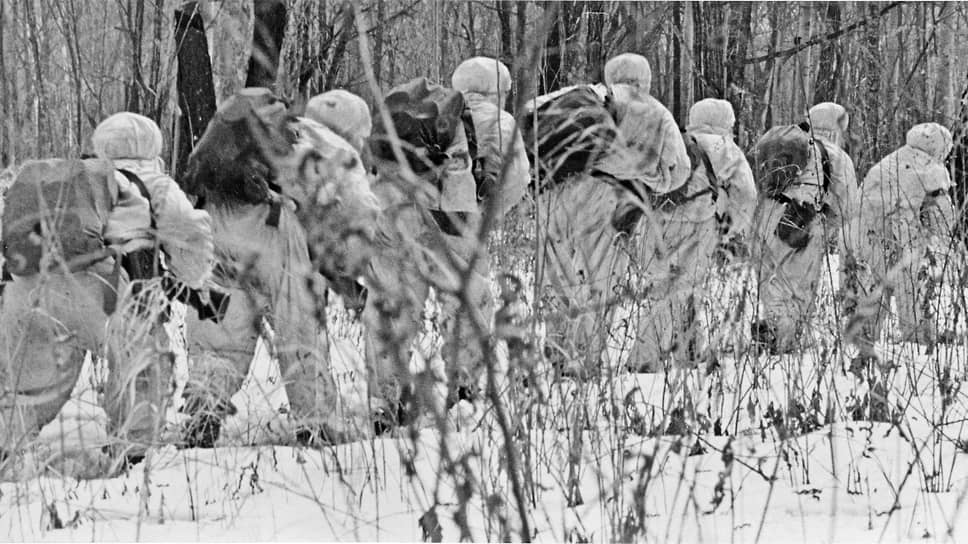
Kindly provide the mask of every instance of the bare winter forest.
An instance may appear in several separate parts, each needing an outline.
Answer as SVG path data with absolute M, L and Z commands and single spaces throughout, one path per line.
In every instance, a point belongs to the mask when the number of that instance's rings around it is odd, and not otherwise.
M 809 105 L 829 100 L 848 105 L 853 118 L 849 147 L 861 172 L 897 146 L 907 128 L 915 122 L 934 121 L 957 128 L 966 78 L 965 7 L 961 2 L 917 3 L 888 2 L 490 2 L 396 1 L 359 2 L 359 24 L 349 3 L 308 0 L 288 2 L 281 56 L 270 80 L 276 93 L 297 103 L 327 89 L 344 88 L 373 101 L 358 45 L 359 26 L 367 32 L 376 82 L 384 89 L 420 75 L 445 82 L 461 60 L 478 55 L 497 57 L 509 66 L 522 59 L 528 45 L 542 36 L 540 63 L 514 78 L 514 93 L 541 94 L 569 85 L 601 81 L 604 62 L 618 52 L 638 52 L 651 60 L 654 76 L 652 94 L 670 109 L 682 127 L 689 107 L 703 97 L 729 99 L 737 114 L 737 142 L 746 149 L 770 126 L 799 119 Z M 170 131 L 176 110 L 175 1 L 128 0 L 4 1 L 0 22 L 2 70 L 3 164 L 38 156 L 81 154 L 88 134 L 105 115 L 122 109 L 143 113 Z M 208 30 L 222 98 L 244 84 L 252 45 L 253 16 L 233 18 L 235 2 L 199 2 Z
M 968 301 L 968 2 L 813 2 L 397 0 L 0 0 L 0 159 L 5 267 L 0 312 L 0 541 L 201 540 L 671 542 L 960 542 L 968 539 Z M 154 277 L 121 276 L 121 248 L 78 270 L 62 248 L 30 274 L 9 272 L 21 184 L 45 158 L 86 165 L 92 156 L 117 162 L 108 169 L 157 168 L 139 182 L 154 245 Z M 95 133 L 118 111 L 140 114 L 161 128 L 160 158 L 111 156 Z M 111 302 L 74 312 L 78 325 L 55 317 L 62 291 L 101 292 L 82 278 L 106 258 L 115 264 Z M 313 115 L 331 90 L 348 90 L 366 104 L 332 124 Z M 187 210 L 167 228 L 147 179 L 169 180 Z M 458 158 L 474 178 L 469 207 L 443 205 Z M 179 276 L 179 251 L 210 253 L 197 285 Z M 30 364 L 73 373 L 67 389 L 46 394 L 54 380 Z M 151 413 L 150 437 L 133 437 L 142 414 Z M 437 149 L 420 139 L 454 126 Z M 21 325 L 44 313 L 48 329 Z M 75 344 L 83 328 L 98 340 Z

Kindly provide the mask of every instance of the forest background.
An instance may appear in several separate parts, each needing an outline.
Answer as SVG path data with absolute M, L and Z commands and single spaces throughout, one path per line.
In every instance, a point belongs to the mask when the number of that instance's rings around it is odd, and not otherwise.
M 512 66 L 533 39 L 542 39 L 540 66 L 529 80 L 516 79 L 513 92 L 534 95 L 577 83 L 600 81 L 604 61 L 620 52 L 637 52 L 649 58 L 653 68 L 652 94 L 669 107 L 682 128 L 690 105 L 705 97 L 726 98 L 737 112 L 736 140 L 745 150 L 771 125 L 800 121 L 810 105 L 823 101 L 840 102 L 852 115 L 848 147 L 861 177 L 875 161 L 902 144 L 907 129 L 915 123 L 933 121 L 951 128 L 956 135 L 955 180 L 961 186 L 968 111 L 968 4 L 957 2 L 563 2 L 403 0 L 363 0 L 357 3 L 320 0 L 202 0 L 196 4 L 206 25 L 219 100 L 241 84 L 252 54 L 253 15 L 284 14 L 282 43 L 270 43 L 279 55 L 258 66 L 277 93 L 298 105 L 323 90 L 345 88 L 373 102 L 358 44 L 358 29 L 367 32 L 376 80 L 383 89 L 421 75 L 446 84 L 459 61 L 475 55 L 495 56 Z M 0 166 L 42 156 L 77 156 L 85 151 L 92 128 L 107 115 L 122 110 L 140 112 L 156 120 L 169 133 L 167 157 L 172 164 L 177 119 L 175 11 L 184 7 L 180 0 L 0 0 Z

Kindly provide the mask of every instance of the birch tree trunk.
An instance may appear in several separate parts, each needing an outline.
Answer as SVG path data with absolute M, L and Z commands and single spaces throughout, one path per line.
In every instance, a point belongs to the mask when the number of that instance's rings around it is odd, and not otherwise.
M 217 103 L 220 103 L 245 86 L 249 62 L 251 55 L 255 20 L 253 0 L 225 0 L 221 1 L 205 0 L 202 13 L 206 27 Z

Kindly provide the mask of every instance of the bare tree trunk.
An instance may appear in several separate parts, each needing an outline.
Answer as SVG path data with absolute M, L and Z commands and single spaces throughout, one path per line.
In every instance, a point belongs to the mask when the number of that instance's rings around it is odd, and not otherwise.
M 148 114 L 161 126 L 165 106 L 168 100 L 167 88 L 162 77 L 162 55 L 164 30 L 167 23 L 164 16 L 165 11 L 165 0 L 154 0 L 153 20 L 153 41 L 151 51 L 151 57 L 149 69 L 149 87 L 154 94 L 154 99 Z
M 7 13 L 6 0 L 0 0 L 0 114 L 2 118 L 0 122 L 0 169 L 12 163 L 15 155 L 10 137 L 11 132 L 10 125 L 12 118 L 10 114 L 11 110 L 11 89 L 15 87 L 16 83 L 12 81 L 7 68 L 5 43 L 6 35 Z
M 217 102 L 220 103 L 245 86 L 254 35 L 255 18 L 253 0 L 236 0 L 231 2 L 212 3 L 208 5 L 209 19 L 205 22 L 209 25 L 210 51 Z
M 447 78 L 446 69 L 447 71 L 446 61 L 450 53 L 450 42 L 447 29 L 451 26 L 447 24 L 448 10 L 444 9 L 438 9 L 439 16 L 442 20 L 438 19 L 435 31 L 437 34 L 437 58 L 434 59 L 434 68 L 442 82 L 446 82 Z M 460 11 L 456 5 L 454 11 L 455 21 L 459 21 L 460 15 Z M 469 23 L 473 26 L 473 18 Z M 435 5 L 435 9 L 440 7 Z
M 378 86 L 382 85 L 382 70 L 384 51 L 384 28 L 386 16 L 386 11 L 385 0 L 377 0 L 376 21 L 376 27 L 374 33 L 374 50 L 373 67 L 375 79 Z
M 81 147 L 83 139 L 83 112 L 82 79 L 81 72 L 82 66 L 77 25 L 78 15 L 74 0 L 67 0 L 63 3 L 57 3 L 53 4 L 57 12 L 59 23 L 67 48 L 70 72 L 70 82 L 74 97 L 74 118 L 73 122 L 74 134 L 74 149 Z
M 584 8 L 584 2 L 572 1 L 567 1 L 545 4 L 545 9 L 556 9 L 556 23 L 552 27 L 547 38 L 544 64 L 543 77 L 541 83 L 541 93 L 551 92 L 566 84 L 567 72 L 570 67 L 568 62 L 569 52 L 569 45 L 576 39 Z
M 720 2 L 693 2 L 691 12 L 685 16 L 691 17 L 694 30 L 694 41 L 692 49 L 693 86 L 697 98 L 726 98 L 725 81 L 726 77 L 725 50 L 728 35 L 723 27 L 727 6 Z
M 593 3 L 588 6 L 586 51 L 586 79 L 590 81 L 603 81 L 603 67 L 605 63 L 603 37 L 606 18 L 606 4 Z
M 495 0 L 495 5 L 499 22 L 500 43 L 499 59 L 510 67 L 513 61 L 512 39 L 511 16 L 511 6 L 509 2 L 499 0 Z
M 769 5 L 770 13 L 770 22 L 771 30 L 770 41 L 769 82 L 766 90 L 762 118 L 762 125 L 759 132 L 764 132 L 774 124 L 774 117 L 773 105 L 775 90 L 777 86 L 776 78 L 777 64 L 776 54 L 779 42 L 779 9 L 783 6 L 779 3 L 772 3 Z
M 130 78 L 126 91 L 125 110 L 133 112 L 142 112 L 142 106 L 141 96 L 144 85 L 141 65 L 142 59 L 142 42 L 144 14 L 144 0 L 128 0 L 122 11 L 122 18 L 125 23 L 125 28 L 130 44 Z
M 743 61 L 747 56 L 749 51 L 752 21 L 752 12 L 753 4 L 749 2 L 735 4 L 729 4 L 727 8 L 730 12 L 728 41 L 726 55 L 726 72 L 725 76 L 726 96 L 734 108 L 736 119 L 734 130 L 737 141 L 742 148 L 749 144 L 749 127 L 752 123 L 748 111 L 749 105 L 746 74 L 746 65 Z
M 683 105 L 682 78 L 678 76 L 682 71 L 683 31 L 684 7 L 682 3 L 677 2 L 673 6 L 673 45 L 672 49 L 673 53 L 670 74 L 675 74 L 672 92 L 672 99 L 671 110 L 677 121 L 681 125 L 681 113 Z
M 674 34 L 673 49 L 673 63 L 670 74 L 676 81 L 673 90 L 673 98 L 672 113 L 680 127 L 685 126 L 688 113 L 694 98 L 694 73 L 701 69 L 695 56 L 696 42 L 696 34 L 694 22 L 694 2 L 683 2 L 674 4 L 673 11 L 673 30 Z
M 176 180 L 178 179 L 195 144 L 200 138 L 216 110 L 215 94 L 204 24 L 195 2 L 188 2 L 175 11 L 175 41 L 178 45 L 178 59 L 177 84 L 181 114 L 178 138 L 179 143 L 173 168 Z
M 33 65 L 34 87 L 36 94 L 34 106 L 35 112 L 35 127 L 36 131 L 35 150 L 35 157 L 42 157 L 45 153 L 47 139 L 51 132 L 47 114 L 48 101 L 43 68 L 44 64 L 40 49 L 40 32 L 37 22 L 36 10 L 33 0 L 23 0 L 24 12 L 28 28 L 28 39 Z
M 276 82 L 280 56 L 286 26 L 287 12 L 286 4 L 281 0 L 259 0 L 254 7 L 253 43 L 247 71 L 245 87 L 273 87 Z
M 967 82 L 961 94 L 959 118 L 954 133 L 954 145 L 951 156 L 951 166 L 952 176 L 955 186 L 955 199 L 959 206 L 960 211 L 959 232 L 962 240 L 968 242 L 968 215 L 965 211 L 968 200 L 968 84 Z
M 355 36 L 355 28 L 353 18 L 353 11 L 348 5 L 344 5 L 341 9 L 341 24 L 332 54 L 329 58 L 329 64 L 325 78 L 324 85 L 324 90 L 328 90 L 334 88 L 338 81 L 339 71 L 342 65 L 349 41 Z
M 516 4 L 516 15 L 515 22 L 516 26 L 515 47 L 517 52 L 524 51 L 527 44 L 526 36 L 527 22 L 527 11 L 528 3 L 520 0 Z M 533 85 L 533 81 L 539 78 L 530 78 L 527 80 L 517 80 L 514 92 L 519 93 L 531 94 L 537 92 L 538 87 Z M 507 107 L 513 111 L 514 105 L 517 101 L 513 100 L 508 100 Z
M 839 83 L 842 78 L 841 46 L 839 40 L 834 39 L 825 41 L 821 48 L 818 71 L 815 79 L 813 101 L 815 103 L 830 101 L 837 102 L 839 98 Z M 841 4 L 837 2 L 827 2 L 823 16 L 825 22 L 824 31 L 834 32 L 840 29 L 841 23 Z
M 879 6 L 872 3 L 865 6 L 869 16 L 874 19 L 867 25 L 865 43 L 866 49 L 867 103 L 864 108 L 864 125 L 867 132 L 864 144 L 860 152 L 862 157 L 858 165 L 863 170 L 871 162 L 871 158 L 880 156 L 880 134 L 882 125 L 881 82 L 881 71 L 880 22 L 878 15 Z

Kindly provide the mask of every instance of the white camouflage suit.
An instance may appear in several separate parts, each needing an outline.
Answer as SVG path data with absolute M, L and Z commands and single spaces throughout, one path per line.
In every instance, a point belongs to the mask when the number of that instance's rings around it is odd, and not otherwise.
M 512 115 L 503 109 L 510 87 L 511 79 L 509 69 L 498 60 L 486 57 L 474 57 L 461 63 L 452 75 L 452 87 L 461 92 L 470 111 L 475 131 L 478 158 L 481 163 L 482 174 L 485 180 L 485 194 L 477 194 L 483 200 L 481 206 L 486 206 L 490 195 L 499 198 L 496 209 L 498 222 L 513 207 L 520 202 L 526 191 L 530 180 L 529 164 L 520 132 L 516 126 Z M 507 175 L 501 187 L 492 186 L 499 181 L 505 160 L 509 162 Z
M 696 250 L 697 234 L 709 221 L 715 234 L 714 210 L 709 194 L 671 209 L 660 210 L 654 205 L 674 194 L 693 195 L 706 186 L 704 177 L 690 182 L 692 166 L 684 140 L 671 113 L 650 94 L 651 70 L 646 60 L 639 55 L 624 54 L 611 59 L 605 66 L 605 81 L 611 93 L 619 128 L 619 139 L 596 167 L 618 180 L 632 183 L 639 195 L 624 190 L 619 193 L 620 207 L 637 207 L 645 212 L 633 230 L 626 268 L 630 271 L 633 300 L 628 366 L 636 370 L 657 370 L 673 347 L 672 322 L 680 324 L 690 316 L 682 315 L 681 302 L 690 296 L 684 292 L 670 294 L 672 289 L 684 284 L 678 277 L 682 271 L 680 262 Z M 715 248 L 715 235 L 710 246 Z
M 278 182 L 286 196 L 275 210 L 272 202 L 240 202 L 205 204 L 213 219 L 217 251 L 222 260 L 220 276 L 215 279 L 219 289 L 231 295 L 225 316 L 220 322 L 199 319 L 195 312 L 188 312 L 188 346 L 193 360 L 192 379 L 202 410 L 217 411 L 239 389 L 248 371 L 260 336 L 269 333 L 262 320 L 269 322 L 272 335 L 267 342 L 277 359 L 289 402 L 295 440 L 309 444 L 345 441 L 365 430 L 355 421 L 338 412 L 338 395 L 330 366 L 328 339 L 318 302 L 324 299 L 326 282 L 310 259 L 308 234 L 292 201 L 308 214 L 314 206 L 327 204 L 331 198 L 346 198 L 346 205 L 355 204 L 355 198 L 347 198 L 344 188 L 357 180 L 345 176 L 365 177 L 357 152 L 345 140 L 311 118 L 287 119 L 285 129 L 294 132 L 296 141 L 285 157 L 273 159 L 303 164 L 303 158 L 316 157 L 313 171 L 280 172 Z M 255 114 L 265 119 L 285 118 L 281 101 L 255 107 Z M 246 100 L 251 95 L 257 105 L 262 89 L 247 89 L 230 100 Z M 373 222 L 370 215 L 348 213 L 338 217 L 345 218 L 348 228 L 357 220 Z M 349 253 L 346 243 L 332 249 Z M 268 221 L 278 209 L 277 222 Z M 227 101 L 219 111 L 234 106 Z
M 956 218 L 956 211 L 949 194 L 952 182 L 944 161 L 952 149 L 952 137 L 948 129 L 936 123 L 925 123 L 914 126 L 907 132 L 905 145 L 883 158 L 866 174 L 859 196 L 858 212 L 851 222 L 851 247 L 857 260 L 855 291 L 847 294 L 857 306 L 856 313 L 863 321 L 864 330 L 857 342 L 862 350 L 870 350 L 879 337 L 884 320 L 890 311 L 889 300 L 891 294 L 895 295 L 900 332 L 904 341 L 927 343 L 937 340 L 936 317 L 930 306 L 933 280 L 924 273 L 925 263 L 932 257 L 942 261 L 952 242 L 951 236 Z M 938 267 L 944 267 L 946 263 L 938 262 Z
M 808 226 L 809 240 L 804 248 L 793 248 L 775 233 L 788 205 L 763 194 L 757 216 L 757 250 L 753 256 L 759 279 L 759 297 L 762 308 L 761 321 L 756 325 L 760 330 L 767 331 L 776 352 L 785 353 L 806 347 L 804 333 L 815 312 L 818 286 L 828 246 L 843 247 L 844 222 L 850 217 L 850 207 L 856 197 L 857 185 L 853 161 L 841 147 L 849 122 L 848 114 L 842 106 L 828 102 L 814 105 L 809 111 L 809 123 L 816 142 L 810 149 L 809 162 L 793 184 L 782 193 L 787 199 L 809 206 L 820 211 Z M 823 146 L 829 158 L 830 185 L 823 191 L 824 173 L 818 144 Z
M 144 453 L 144 447 L 154 442 L 173 388 L 170 346 L 157 314 L 146 318 L 128 298 L 117 302 L 115 314 L 109 316 L 104 302 L 126 292 L 127 276 L 121 269 L 116 294 L 112 279 L 116 274 L 113 257 L 71 274 L 43 273 L 26 277 L 15 277 L 5 290 L 0 325 L 3 337 L 5 385 L 16 383 L 18 407 L 5 406 L 1 423 L 0 449 L 18 449 L 57 414 L 70 395 L 82 366 L 86 351 L 107 357 L 109 372 L 103 403 L 109 418 L 109 429 L 119 441 L 117 451 L 136 456 Z M 95 203 L 102 219 L 104 242 L 123 251 L 149 247 L 157 240 L 175 278 L 191 287 L 199 288 L 212 271 L 213 251 L 209 215 L 194 209 L 176 184 L 161 170 L 162 135 L 154 121 L 136 114 L 125 112 L 113 115 L 97 126 L 91 139 L 97 157 L 114 160 L 113 167 L 127 169 L 138 176 L 149 191 L 157 230 L 151 233 L 149 204 L 136 185 L 116 171 L 110 176 L 109 201 Z
M 735 117 L 731 104 L 723 99 L 704 99 L 690 108 L 686 138 L 693 138 L 700 149 L 693 157 L 692 174 L 685 187 L 687 201 L 668 212 L 657 211 L 653 230 L 645 232 L 643 243 L 647 255 L 654 255 L 650 272 L 656 279 L 652 312 L 638 322 L 639 335 L 632 361 L 638 361 L 647 369 L 658 369 L 653 363 L 662 363 L 671 355 L 677 364 L 688 366 L 712 361 L 702 309 L 706 301 L 709 276 L 714 267 L 714 255 L 721 248 L 742 245 L 750 228 L 757 195 L 752 172 L 744 154 L 734 142 L 732 133 Z
M 378 174 L 373 189 L 384 205 L 382 236 L 388 237 L 374 256 L 368 281 L 369 292 L 363 315 L 371 394 L 386 404 L 377 408 L 390 418 L 385 423 L 406 423 L 405 418 L 397 419 L 393 412 L 398 403 L 405 405 L 414 385 L 422 390 L 429 384 L 413 384 L 408 365 L 413 344 L 423 326 L 423 309 L 432 286 L 436 288 L 440 307 L 439 328 L 443 344 L 441 353 L 449 386 L 448 401 L 454 403 L 466 392 L 473 396 L 482 371 L 485 356 L 475 322 L 489 332 L 495 305 L 489 282 L 490 266 L 486 250 L 482 251 L 472 269 L 469 265 L 478 245 L 477 235 L 481 220 L 466 135 L 459 121 L 446 152 L 447 160 L 416 177 L 415 183 L 405 178 L 395 160 L 373 159 Z M 459 278 L 465 273 L 468 279 L 466 287 L 469 303 L 465 309 L 454 293 L 460 286 Z M 449 221 L 449 228 L 441 227 L 440 220 Z

